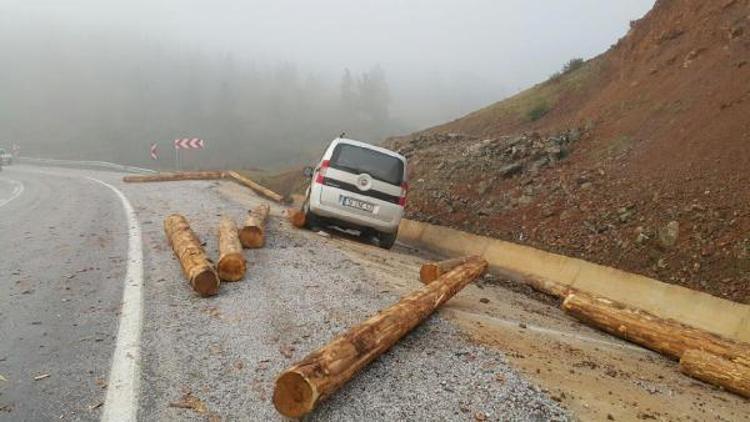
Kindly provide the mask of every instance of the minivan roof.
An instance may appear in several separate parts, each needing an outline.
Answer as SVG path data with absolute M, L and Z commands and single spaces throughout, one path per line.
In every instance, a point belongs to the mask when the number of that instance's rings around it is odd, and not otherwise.
M 388 149 L 373 145 L 368 143 L 355 140 L 351 139 L 338 137 L 332 141 L 332 145 L 334 146 L 341 143 L 348 144 L 365 148 L 374 150 L 382 153 L 399 159 L 403 162 L 406 163 L 406 158 L 400 154 Z

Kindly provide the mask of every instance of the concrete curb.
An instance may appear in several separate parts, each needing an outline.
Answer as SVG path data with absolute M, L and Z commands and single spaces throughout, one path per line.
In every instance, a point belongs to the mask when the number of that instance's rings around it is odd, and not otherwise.
M 535 278 L 537 283 L 548 281 L 552 284 L 594 295 L 603 296 L 630 306 L 641 309 L 663 318 L 667 318 L 735 340 L 750 342 L 750 306 L 733 302 L 683 287 L 669 284 L 643 276 L 573 258 L 542 251 L 537 249 L 500 240 L 471 234 L 445 227 L 403 219 L 399 229 L 398 240 L 403 243 L 437 252 L 447 256 L 482 255 L 489 262 L 491 272 L 517 279 Z

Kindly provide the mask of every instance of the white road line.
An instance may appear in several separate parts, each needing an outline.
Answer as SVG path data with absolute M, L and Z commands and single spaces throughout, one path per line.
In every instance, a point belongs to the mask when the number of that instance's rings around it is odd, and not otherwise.
M 23 193 L 25 189 L 23 183 L 16 180 L 4 178 L 2 180 L 8 181 L 14 185 L 13 191 L 10 197 L 0 201 L 0 207 L 4 206 L 10 202 L 15 199 Z
M 118 196 L 124 208 L 128 225 L 128 261 L 118 332 L 109 378 L 108 387 L 101 422 L 135 422 L 137 417 L 140 373 L 140 344 L 143 304 L 142 292 L 143 280 L 143 262 L 141 230 L 134 211 L 130 203 L 121 191 L 109 184 L 91 177 L 86 177 L 91 180 L 109 188 Z

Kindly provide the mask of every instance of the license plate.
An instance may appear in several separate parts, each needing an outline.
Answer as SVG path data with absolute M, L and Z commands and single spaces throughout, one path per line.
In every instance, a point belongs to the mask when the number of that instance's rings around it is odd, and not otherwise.
M 345 196 L 340 196 L 340 203 L 345 206 L 353 208 L 372 213 L 374 210 L 374 205 L 357 199 Z

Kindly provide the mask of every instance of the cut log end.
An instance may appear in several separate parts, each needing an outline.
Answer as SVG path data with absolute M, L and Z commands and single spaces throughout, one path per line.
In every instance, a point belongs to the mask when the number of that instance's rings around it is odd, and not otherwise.
M 287 210 L 287 216 L 292 225 L 297 228 L 302 228 L 305 224 L 305 213 L 300 210 L 295 208 L 291 208 Z
M 314 386 L 302 375 L 296 372 L 289 371 L 284 373 L 277 379 L 273 396 L 273 401 L 274 405 L 279 412 L 285 416 L 292 418 L 298 418 L 312 411 L 315 407 L 315 403 L 317 399 Z
M 216 273 L 212 269 L 208 268 L 196 275 L 192 282 L 194 291 L 203 297 L 212 296 L 218 294 L 219 290 L 220 282 Z
M 220 259 L 217 265 L 218 274 L 221 280 L 231 282 L 235 282 L 240 280 L 244 277 L 246 270 L 246 260 L 240 253 L 232 253 L 224 256 Z
M 438 265 L 434 263 L 426 263 L 421 266 L 420 271 L 420 279 L 423 284 L 428 284 L 436 280 L 441 275 L 441 271 Z
M 264 245 L 264 235 L 263 230 L 259 227 L 251 226 L 247 226 L 242 228 L 239 232 L 239 236 L 241 243 L 244 248 L 262 248 Z

